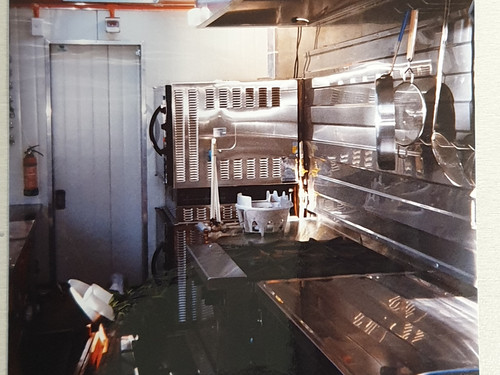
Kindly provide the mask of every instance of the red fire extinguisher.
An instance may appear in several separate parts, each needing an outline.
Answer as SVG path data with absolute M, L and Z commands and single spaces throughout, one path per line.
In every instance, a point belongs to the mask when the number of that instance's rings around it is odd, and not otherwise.
M 44 155 L 35 149 L 38 145 L 34 146 L 29 146 L 25 152 L 25 155 L 23 159 L 24 190 L 24 196 L 35 196 L 39 194 L 38 184 L 37 169 L 37 160 L 34 153 L 37 153 L 42 156 Z

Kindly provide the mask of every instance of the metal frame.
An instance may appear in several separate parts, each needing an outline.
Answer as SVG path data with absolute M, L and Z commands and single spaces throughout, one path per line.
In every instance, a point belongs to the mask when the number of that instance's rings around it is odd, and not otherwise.
M 54 200 L 53 145 L 52 122 L 52 109 L 51 72 L 50 65 L 51 60 L 50 51 L 50 45 L 64 44 L 88 46 L 138 46 L 140 50 L 139 62 L 140 64 L 139 74 L 140 78 L 140 100 L 141 120 L 140 135 L 141 169 L 141 208 L 142 236 L 141 240 L 142 244 L 141 252 L 142 258 L 142 279 L 146 280 L 149 274 L 148 239 L 148 227 L 147 172 L 146 133 L 147 135 L 147 111 L 145 95 L 144 62 L 144 42 L 103 41 L 89 40 L 51 40 L 45 39 L 45 72 L 46 92 L 47 150 L 49 150 L 46 160 L 50 160 L 50 168 L 48 168 L 48 182 L 47 186 L 52 196 L 48 197 L 49 233 L 49 273 L 51 282 L 57 282 L 57 275 L 55 253 L 55 227 Z

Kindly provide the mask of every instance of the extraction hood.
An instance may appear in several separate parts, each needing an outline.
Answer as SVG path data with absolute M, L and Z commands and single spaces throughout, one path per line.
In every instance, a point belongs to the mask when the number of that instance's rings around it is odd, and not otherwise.
M 421 17 L 428 18 L 443 14 L 445 0 L 311 0 L 197 0 L 197 7 L 204 9 L 208 17 L 198 26 L 205 27 L 253 26 L 281 26 L 316 25 L 339 22 L 348 23 L 354 23 L 366 22 L 377 23 L 400 22 L 404 13 L 408 9 L 419 9 Z M 451 9 L 453 11 L 470 8 L 472 0 L 452 0 Z

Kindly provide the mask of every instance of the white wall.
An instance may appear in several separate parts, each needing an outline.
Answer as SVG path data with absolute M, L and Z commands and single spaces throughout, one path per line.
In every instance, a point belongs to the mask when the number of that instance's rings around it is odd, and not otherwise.
M 11 132 L 14 142 L 10 147 L 9 204 L 50 203 L 50 157 L 38 157 L 40 195 L 36 197 L 23 197 L 22 160 L 24 150 L 30 145 L 40 144 L 39 150 L 46 155 L 50 150 L 50 112 L 47 103 L 47 92 L 48 43 L 79 41 L 83 43 L 122 42 L 128 44 L 133 43 L 142 44 L 142 75 L 147 123 L 153 111 L 153 87 L 170 82 L 203 81 L 219 79 L 242 80 L 253 80 L 267 77 L 274 72 L 273 59 L 268 59 L 268 38 L 273 36 L 273 32 L 263 28 L 198 29 L 187 25 L 187 11 L 115 11 L 115 16 L 120 18 L 122 32 L 115 34 L 106 33 L 104 19 L 110 15 L 107 11 L 84 10 L 40 9 L 40 16 L 43 20 L 43 36 L 31 36 L 31 26 L 32 10 L 27 8 L 10 8 L 10 20 L 11 94 L 16 115 L 13 121 L 14 128 Z M 147 141 L 148 225 L 149 251 L 151 255 L 155 245 L 155 207 L 163 204 L 163 187 L 161 181 L 155 176 L 154 151 Z

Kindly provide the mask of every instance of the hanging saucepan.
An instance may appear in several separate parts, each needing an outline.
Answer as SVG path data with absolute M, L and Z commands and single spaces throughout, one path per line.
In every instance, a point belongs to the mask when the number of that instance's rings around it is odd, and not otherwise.
M 454 115 L 453 118 L 453 137 L 448 136 L 440 131 L 444 127 L 438 123 L 438 119 L 448 115 L 450 113 L 439 114 L 440 108 L 441 97 L 447 88 L 442 81 L 443 73 L 444 54 L 445 52 L 448 33 L 448 20 L 450 9 L 450 0 L 446 0 L 444 14 L 441 39 L 438 58 L 436 77 L 435 101 L 434 103 L 431 141 L 433 154 L 437 162 L 450 182 L 456 186 L 471 186 L 465 174 L 463 166 L 458 155 L 457 149 L 453 143 L 454 139 L 455 127 Z M 452 97 L 451 90 L 449 94 Z
M 407 23 L 409 12 L 406 12 L 403 21 L 398 38 L 390 71 L 379 78 L 375 80 L 376 103 L 376 146 L 378 167 L 383 170 L 395 170 L 396 149 L 395 142 L 395 121 L 394 90 L 392 73 L 401 42 Z
M 393 100 L 393 80 L 391 75 L 383 75 L 375 82 L 377 115 L 376 116 L 376 147 L 378 167 L 383 170 L 395 170 L 395 126 L 394 124 L 395 112 Z
M 414 79 L 414 74 L 411 68 L 411 63 L 414 56 L 416 36 L 418 20 L 418 10 L 412 10 L 411 13 L 407 49 L 407 54 L 408 66 L 403 75 L 403 82 L 397 86 L 394 92 L 395 118 L 395 139 L 396 143 L 402 146 L 407 146 L 415 142 L 421 136 L 424 126 L 426 114 L 426 106 L 423 95 L 417 86 L 413 83 Z M 408 74 L 411 80 L 406 80 Z

